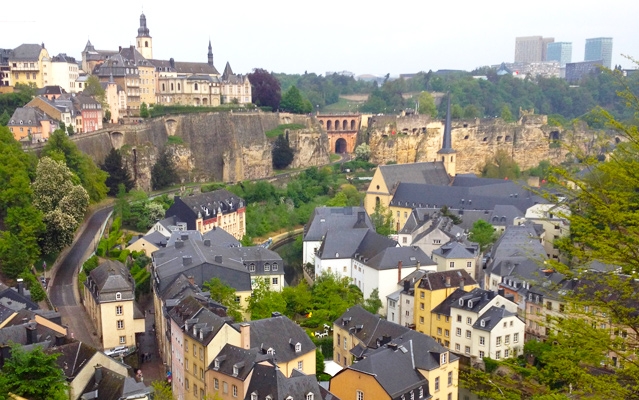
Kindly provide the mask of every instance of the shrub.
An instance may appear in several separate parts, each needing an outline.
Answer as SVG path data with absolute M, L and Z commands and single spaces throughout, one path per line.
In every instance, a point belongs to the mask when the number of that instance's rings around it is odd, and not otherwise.
M 495 371 L 498 367 L 499 366 L 499 362 L 488 357 L 484 357 L 483 360 L 485 364 L 485 368 L 487 373 L 491 373 Z
M 124 263 L 126 263 L 127 257 L 129 256 L 130 252 L 130 250 L 126 250 L 126 249 L 121 251 L 117 259 L 121 262 Z

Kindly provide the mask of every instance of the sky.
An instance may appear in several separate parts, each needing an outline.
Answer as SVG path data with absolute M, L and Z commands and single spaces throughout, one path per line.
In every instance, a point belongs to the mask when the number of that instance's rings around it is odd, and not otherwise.
M 44 43 L 51 56 L 62 52 L 80 59 L 88 38 L 97 49 L 113 50 L 135 44 L 140 14 L 144 12 L 153 42 L 153 58 L 206 62 L 209 37 L 212 42 L 215 66 L 222 73 L 227 60 L 235 73 L 246 73 L 256 68 L 291 74 L 309 72 L 324 74 L 328 71 L 349 71 L 357 75 L 370 74 L 379 76 L 442 69 L 472 70 L 477 67 L 514 61 L 515 37 L 538 35 L 573 44 L 572 62 L 583 61 L 585 38 L 613 37 L 613 65 L 619 64 L 626 68 L 635 68 L 635 64 L 621 55 L 639 58 L 639 40 L 636 28 L 639 0 L 545 0 L 521 1 L 433 0 L 380 2 L 355 0 L 325 0 L 318 2 L 283 0 L 246 0 L 223 2 L 192 0 L 187 2 L 159 0 L 112 0 L 105 2 L 35 0 L 31 2 L 5 1 L 0 14 L 0 48 L 14 48 L 23 43 Z

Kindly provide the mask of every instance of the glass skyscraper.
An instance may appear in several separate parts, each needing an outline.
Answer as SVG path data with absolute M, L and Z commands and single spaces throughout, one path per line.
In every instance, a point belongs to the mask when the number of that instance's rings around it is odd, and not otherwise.
M 593 61 L 602 60 L 602 65 L 610 69 L 611 68 L 613 39 L 609 37 L 603 37 L 599 38 L 586 39 L 585 50 L 585 54 L 584 61 Z
M 555 42 L 553 43 L 548 43 L 547 48 L 547 61 L 555 61 L 559 63 L 563 67 L 567 63 L 572 63 L 572 43 L 568 42 Z

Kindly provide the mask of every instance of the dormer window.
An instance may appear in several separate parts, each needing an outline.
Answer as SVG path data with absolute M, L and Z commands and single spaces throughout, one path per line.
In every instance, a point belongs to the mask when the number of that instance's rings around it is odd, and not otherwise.
M 295 347 L 295 351 L 296 353 L 301 352 L 301 343 L 296 343 Z
M 215 369 L 219 369 L 220 365 L 220 361 L 219 359 L 215 359 L 214 362 L 214 367 Z
M 122 296 L 120 292 L 117 292 L 116 295 L 116 300 L 121 300 L 122 298 Z
M 239 368 L 237 366 L 233 366 L 233 376 L 237 376 L 239 373 Z
M 474 301 L 470 300 L 468 302 L 468 307 L 471 308 L 473 307 L 473 302 Z
M 446 364 L 447 362 L 447 353 L 444 353 L 440 355 L 440 365 Z
M 272 266 L 272 270 L 274 271 L 278 271 L 278 265 L 277 263 L 273 263 Z
M 483 327 L 485 327 L 485 320 L 482 319 L 480 322 L 480 326 Z
M 267 351 L 267 354 L 271 355 L 275 355 L 275 352 L 273 348 L 269 348 Z
M 249 264 L 249 272 L 255 272 L 255 265 L 256 264 L 253 263 Z
M 314 394 L 309 392 L 306 396 L 306 400 L 314 400 Z
M 269 272 L 270 270 L 270 265 L 269 263 L 265 263 L 264 266 L 264 270 L 265 272 Z
M 258 396 L 256 392 L 252 392 L 254 393 L 251 393 L 251 400 L 258 400 Z
M 464 300 L 463 299 L 459 299 L 459 305 L 462 306 L 464 305 Z

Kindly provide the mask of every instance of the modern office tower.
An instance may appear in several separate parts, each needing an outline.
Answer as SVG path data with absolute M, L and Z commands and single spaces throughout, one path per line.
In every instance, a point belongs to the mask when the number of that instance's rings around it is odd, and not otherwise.
M 613 38 L 607 37 L 596 38 L 586 39 L 585 50 L 585 54 L 584 61 L 593 61 L 602 60 L 602 65 L 608 68 L 611 68 L 612 54 Z
M 547 54 L 546 61 L 554 61 L 559 62 L 560 66 L 564 67 L 566 63 L 572 63 L 572 43 L 568 42 L 554 42 L 547 45 Z
M 585 76 L 600 71 L 600 67 L 602 64 L 602 60 L 595 60 L 593 61 L 587 61 L 572 63 L 567 63 L 565 67 L 565 79 L 570 83 L 577 83 Z
M 531 63 L 534 62 L 541 62 L 546 60 L 546 46 L 550 43 L 554 42 L 554 38 L 544 38 L 541 36 L 531 36 L 527 37 L 516 37 L 515 56 L 515 62 Z

